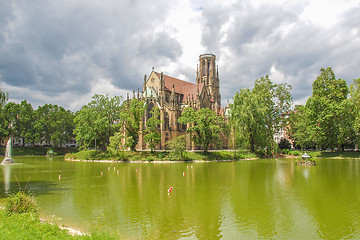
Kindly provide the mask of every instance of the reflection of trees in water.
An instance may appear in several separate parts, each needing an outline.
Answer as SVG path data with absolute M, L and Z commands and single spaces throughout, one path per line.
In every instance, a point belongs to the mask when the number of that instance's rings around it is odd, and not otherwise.
M 39 173 L 28 172 L 25 174 L 18 170 L 14 171 L 13 172 L 11 168 L 15 166 L 2 166 L 3 170 L 3 177 L 0 182 L 0 186 L 4 186 L 0 188 L 0 198 L 3 198 L 10 194 L 15 193 L 19 191 L 23 191 L 28 192 L 36 196 L 37 195 L 52 194 L 52 192 L 65 190 L 67 188 L 60 188 L 56 183 L 52 181 L 34 180 L 34 175 Z
M 287 172 L 291 169 L 282 170 L 277 164 L 269 160 L 264 162 L 262 161 L 240 162 L 235 165 L 233 181 L 230 182 L 229 191 L 231 206 L 237 222 L 238 231 L 246 238 L 268 238 L 272 239 L 281 238 L 285 238 L 284 234 L 290 233 L 294 231 L 294 223 L 296 220 L 296 214 L 294 213 L 292 199 L 288 195 L 286 187 L 282 181 L 291 181 L 290 176 L 283 176 L 284 172 Z M 282 179 L 276 180 L 279 174 Z
M 318 237 L 325 239 L 331 239 L 352 238 L 359 235 L 360 214 L 360 210 L 358 204 L 360 201 L 360 187 L 359 183 L 360 177 L 360 165 L 359 161 L 354 159 L 348 160 L 320 159 L 318 166 L 311 166 L 297 167 L 295 173 L 296 174 L 294 186 L 296 190 L 295 193 L 301 205 L 312 219 Z M 306 175 L 302 174 L 306 171 Z

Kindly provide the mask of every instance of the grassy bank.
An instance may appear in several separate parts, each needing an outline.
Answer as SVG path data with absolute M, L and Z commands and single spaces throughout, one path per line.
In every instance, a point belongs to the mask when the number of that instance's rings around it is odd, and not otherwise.
M 124 151 L 119 155 L 110 155 L 108 151 L 94 150 L 84 150 L 74 153 L 68 153 L 65 157 L 66 159 L 81 160 L 92 160 L 135 161 L 146 161 L 150 162 L 155 161 L 206 161 L 229 160 L 254 159 L 255 158 L 273 158 L 273 156 L 265 156 L 264 151 L 255 153 L 251 153 L 247 150 L 231 151 L 212 151 L 205 155 L 202 151 L 198 151 L 194 152 L 190 151 L 184 151 L 181 156 L 179 153 L 166 151 L 160 152 L 141 151 L 137 152 Z M 360 158 L 360 152 L 335 152 L 313 151 L 283 151 L 282 154 L 277 155 L 276 157 L 299 157 L 306 152 L 312 157 L 331 158 Z
M 115 237 L 102 233 L 92 233 L 91 235 L 73 236 L 66 230 L 61 229 L 58 225 L 40 221 L 38 216 L 37 207 L 35 206 L 31 196 L 25 194 L 20 192 L 3 200 L 1 204 L 4 207 L 0 209 L 0 239 L 116 239 Z
M 259 157 L 259 154 L 255 154 L 245 150 L 236 152 L 232 151 L 212 151 L 205 155 L 202 151 L 198 152 L 183 152 L 182 155 L 179 153 L 165 151 L 163 152 L 157 152 L 143 151 L 135 152 L 125 151 L 120 155 L 110 155 L 107 151 L 93 150 L 84 150 L 79 152 L 71 154 L 67 154 L 66 157 L 67 159 L 82 160 L 109 160 L 138 161 L 192 161 L 196 160 L 201 161 L 231 160 L 255 158 Z
M 50 147 L 52 148 L 46 147 L 13 147 L 12 150 L 12 154 L 13 156 L 26 155 L 31 155 L 44 156 L 46 155 L 48 150 L 51 149 L 57 154 L 60 155 L 64 155 L 67 153 L 74 153 L 78 151 L 78 149 L 76 148 L 66 148 Z M 4 155 L 5 153 L 5 147 L 0 147 L 0 155 Z

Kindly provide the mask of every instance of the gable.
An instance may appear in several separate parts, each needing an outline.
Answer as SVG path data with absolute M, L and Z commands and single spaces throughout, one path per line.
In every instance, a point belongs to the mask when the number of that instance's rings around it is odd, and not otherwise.
M 153 70 L 147 80 L 146 85 L 146 87 L 150 87 L 150 88 L 154 89 L 155 92 L 157 92 L 161 89 L 161 85 L 160 76 L 158 76 Z

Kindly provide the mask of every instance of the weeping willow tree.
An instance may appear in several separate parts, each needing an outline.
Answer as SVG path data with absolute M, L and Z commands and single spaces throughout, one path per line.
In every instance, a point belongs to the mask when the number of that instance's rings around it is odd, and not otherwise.
M 290 92 L 291 86 L 285 83 L 279 84 L 274 84 L 267 75 L 256 80 L 254 86 L 253 90 L 242 89 L 234 95 L 234 102 L 231 107 L 231 120 L 236 141 L 248 146 L 253 153 L 258 148 L 267 148 L 267 154 L 274 154 L 277 150 L 277 144 L 273 139 L 274 135 L 284 126 L 283 116 L 289 111 L 292 103 L 292 98 Z
M 258 147 L 262 147 L 262 148 L 266 146 L 266 130 L 264 122 L 266 109 L 264 104 L 258 96 L 248 89 L 240 89 L 240 91 L 235 93 L 234 102 L 231 106 L 231 118 L 232 128 L 234 135 L 234 140 L 237 147 L 243 146 L 250 149 L 251 152 L 254 152 Z

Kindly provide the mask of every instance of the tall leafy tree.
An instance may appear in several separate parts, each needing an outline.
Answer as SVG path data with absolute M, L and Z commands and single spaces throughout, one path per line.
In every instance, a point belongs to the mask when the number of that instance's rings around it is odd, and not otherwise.
M 60 106 L 56 105 L 48 104 L 44 104 L 46 105 L 40 106 L 35 111 L 34 138 L 33 142 L 37 142 L 45 140 L 49 144 L 53 143 L 58 146 L 60 146 L 68 141 L 73 137 L 74 121 L 74 115 L 71 111 L 67 110 Z
M 16 124 L 15 129 L 17 137 L 21 138 L 23 140 L 22 142 L 24 147 L 27 141 L 32 139 L 34 135 L 34 111 L 32 105 L 25 100 L 23 100 L 18 106 L 18 111 Z
M 236 144 L 238 147 L 242 146 L 249 147 L 251 152 L 254 152 L 258 147 L 262 148 L 266 146 L 266 132 L 265 119 L 266 109 L 265 105 L 260 96 L 256 94 L 252 91 L 248 89 L 241 89 L 240 91 L 235 93 L 234 102 L 231 106 L 231 119 L 232 131 L 233 131 Z
M 84 106 L 77 112 L 74 120 L 75 126 L 74 133 L 76 140 L 80 146 L 85 148 L 95 146 L 95 140 L 98 147 L 105 148 L 109 143 L 109 139 L 116 131 L 119 127 L 121 102 L 121 98 L 117 96 L 113 97 L 109 97 L 108 95 L 101 95 L 95 94 L 91 102 Z
M 284 127 L 284 123 L 283 119 L 284 115 L 288 113 L 291 107 L 292 101 L 292 97 L 290 92 L 291 86 L 285 83 L 279 84 L 274 84 L 270 79 L 268 75 L 266 75 L 256 80 L 253 89 L 253 93 L 259 97 L 263 103 L 265 107 L 265 114 L 264 123 L 266 128 L 267 148 L 269 153 L 273 151 L 277 148 L 277 144 L 273 141 L 273 137 L 280 129 Z
M 354 79 L 352 84 L 350 85 L 350 89 L 349 102 L 351 109 L 349 112 L 352 112 L 353 114 L 354 121 L 352 122 L 354 131 L 354 141 L 358 144 L 360 144 L 360 78 L 356 79 Z
M 344 129 L 343 127 L 347 126 L 351 117 L 347 115 L 347 111 L 349 111 L 349 106 L 346 101 L 348 93 L 348 88 L 345 80 L 341 79 L 336 79 L 332 70 L 330 67 L 326 69 L 322 68 L 321 67 L 320 74 L 313 83 L 313 89 L 312 96 L 307 101 L 306 105 L 307 113 L 307 117 L 309 121 L 309 132 L 311 135 L 312 139 L 319 147 L 330 148 L 340 147 L 349 136 L 345 136 L 349 129 Z
M 0 128 L 0 140 L 1 140 L 6 137 L 7 137 L 7 127 L 5 123 L 5 115 L 3 109 L 3 108 L 6 103 L 8 99 L 8 94 L 0 89 L 0 123 L 1 121 Z M 1 80 L 1 76 L 0 74 L 0 78 Z
M 184 124 L 190 124 L 190 127 L 186 130 L 191 136 L 192 141 L 197 145 L 202 147 L 206 155 L 211 144 L 214 144 L 215 146 L 219 146 L 221 142 L 220 136 L 223 130 L 227 130 L 225 124 L 223 117 L 217 116 L 215 112 L 207 108 L 203 108 L 197 111 L 192 108 L 188 107 L 184 109 L 184 110 L 181 116 L 178 120 L 179 123 Z
M 307 146 L 310 146 L 314 144 L 312 144 L 308 129 L 308 123 L 306 115 L 306 111 L 305 106 L 301 105 L 296 105 L 294 110 L 290 113 L 289 117 L 287 120 L 288 123 L 287 130 L 291 139 L 294 141 L 295 145 L 301 147 L 299 148 L 303 149 Z
M 125 102 L 124 102 L 121 108 L 121 114 L 120 112 L 122 126 L 125 133 L 126 142 L 126 146 L 130 147 L 131 150 L 134 151 L 136 150 L 136 146 L 139 140 L 139 138 L 140 124 L 145 112 L 146 107 L 145 102 L 134 98 Z
M 148 143 L 151 150 L 151 152 L 153 152 L 156 145 L 157 144 L 160 142 L 161 138 L 160 130 L 159 127 L 161 123 L 160 116 L 160 112 L 158 108 L 156 107 L 155 107 L 150 111 L 152 111 L 151 116 L 147 121 L 146 123 L 145 136 L 144 135 L 145 142 L 147 142 Z
M 17 134 L 16 130 L 17 122 L 17 118 L 19 110 L 19 104 L 17 104 L 13 102 L 9 102 L 3 107 L 2 112 L 2 124 L 1 122 L 2 127 L 3 137 L 10 137 L 8 136 L 14 137 L 18 137 Z

